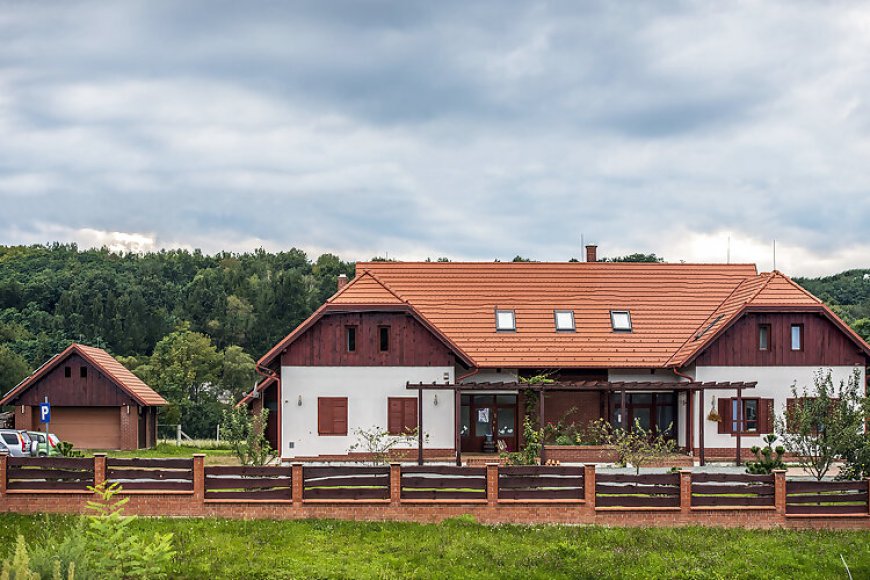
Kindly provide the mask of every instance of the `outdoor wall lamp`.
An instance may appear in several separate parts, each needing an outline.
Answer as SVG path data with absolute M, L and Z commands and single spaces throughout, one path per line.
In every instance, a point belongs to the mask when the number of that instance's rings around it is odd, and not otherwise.
M 434 406 L 437 406 L 438 404 L 438 397 L 437 392 L 434 396 Z
M 301 393 L 298 397 L 297 402 L 297 406 L 302 406 L 302 398 Z

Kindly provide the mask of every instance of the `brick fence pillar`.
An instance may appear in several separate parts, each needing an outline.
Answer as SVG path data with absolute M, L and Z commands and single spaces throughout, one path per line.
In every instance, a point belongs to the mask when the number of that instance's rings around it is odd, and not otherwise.
M 776 513 L 783 516 L 786 512 L 786 470 L 774 470 L 775 503 Z
M 868 515 L 870 515 L 870 477 L 867 478 L 868 490 Z M 4 482 L 3 484 L 5 487 L 5 468 L 3 471 Z
M 584 467 L 584 497 L 586 507 L 594 512 L 596 501 L 596 468 L 595 464 L 586 464 Z
M 293 463 L 291 470 L 291 487 L 293 506 L 298 507 L 302 505 L 304 487 L 303 482 L 303 463 Z
M 391 463 L 390 465 L 389 480 L 390 484 L 389 488 L 390 492 L 390 501 L 392 505 L 398 505 L 401 500 L 401 463 Z
M 106 482 L 107 477 L 106 464 L 106 453 L 94 453 L 93 462 L 94 460 L 94 487 L 97 487 Z
M 488 505 L 495 506 L 498 501 L 498 493 L 499 463 L 486 463 L 486 496 Z
M 682 513 L 685 514 L 689 513 L 691 509 L 692 499 L 692 475 L 691 470 L 684 469 L 679 471 L 680 481 L 680 508 Z
M 204 464 L 205 454 L 193 454 L 193 477 L 194 499 L 195 503 L 203 503 L 205 498 L 205 477 Z
M 0 496 L 5 496 L 7 489 L 7 463 L 8 457 L 5 453 L 0 456 Z

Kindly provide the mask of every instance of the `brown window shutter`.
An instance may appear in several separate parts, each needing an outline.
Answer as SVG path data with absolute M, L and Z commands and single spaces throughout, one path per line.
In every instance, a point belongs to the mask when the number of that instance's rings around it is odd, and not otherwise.
M 718 403 L 718 413 L 721 419 L 718 425 L 718 434 L 726 434 L 731 433 L 732 421 L 732 399 L 728 398 L 719 398 Z
M 412 431 L 416 429 L 418 424 L 417 413 L 418 404 L 416 398 L 409 398 L 405 401 L 404 424 L 404 431 Z
M 347 435 L 347 398 L 335 398 L 333 406 L 333 414 L 332 418 L 333 422 L 333 434 L 338 435 Z
M 788 398 L 786 401 L 786 429 L 788 433 L 793 433 L 793 425 L 794 421 L 793 416 L 796 408 L 797 400 L 796 398 Z
M 403 407 L 403 401 L 399 398 L 388 398 L 388 433 L 394 435 L 401 433 L 402 429 Z
M 773 419 L 774 413 L 773 409 L 774 401 L 773 399 L 759 399 L 758 412 L 758 432 L 765 435 L 773 432 Z
M 318 434 L 329 434 L 332 426 L 332 410 L 331 399 L 325 398 L 318 398 Z

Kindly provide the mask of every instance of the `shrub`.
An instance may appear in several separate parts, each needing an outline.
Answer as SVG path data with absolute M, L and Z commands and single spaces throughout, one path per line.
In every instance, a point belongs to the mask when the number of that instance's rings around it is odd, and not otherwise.
M 366 429 L 358 428 L 353 431 L 358 441 L 349 447 L 349 452 L 362 451 L 370 455 L 372 465 L 383 465 L 387 463 L 391 450 L 400 445 L 408 445 L 416 439 L 418 432 L 416 428 L 399 435 L 392 435 L 388 431 L 376 426 Z M 424 438 L 429 439 L 425 434 Z
M 74 449 L 74 445 L 72 443 L 64 441 L 60 441 L 57 445 L 57 449 L 60 456 L 65 457 L 84 457 L 82 452 Z
M 776 434 L 768 434 L 763 439 L 766 445 L 762 448 L 755 445 L 750 449 L 757 459 L 753 462 L 747 462 L 746 467 L 746 472 L 750 474 L 770 474 L 775 470 L 786 469 L 782 458 L 786 450 L 782 446 L 772 447 L 772 444 L 776 442 L 777 438 Z
M 276 454 L 265 437 L 265 431 L 269 410 L 264 408 L 259 414 L 250 414 L 246 408 L 240 407 L 225 410 L 223 420 L 223 430 L 227 441 L 234 454 L 243 465 L 263 466 L 276 458 Z
M 540 463 L 540 456 L 544 434 L 543 429 L 535 429 L 528 415 L 524 418 L 523 428 L 525 445 L 519 452 L 504 452 L 499 455 L 505 459 L 508 465 L 535 465 Z
M 613 440 L 616 446 L 620 465 L 625 466 L 629 465 L 633 466 L 638 474 L 642 465 L 654 459 L 666 456 L 676 451 L 676 442 L 665 437 L 663 433 L 670 431 L 671 427 L 659 433 L 644 429 L 636 418 L 634 427 L 629 431 L 618 429 L 614 431 Z

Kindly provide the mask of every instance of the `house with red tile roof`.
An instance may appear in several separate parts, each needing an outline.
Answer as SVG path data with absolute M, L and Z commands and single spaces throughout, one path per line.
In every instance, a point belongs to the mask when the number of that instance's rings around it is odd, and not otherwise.
M 623 427 L 639 424 L 664 433 L 697 459 L 732 456 L 760 442 L 786 404 L 793 385 L 812 386 L 813 372 L 829 368 L 838 382 L 856 372 L 864 376 L 870 355 L 870 347 L 826 306 L 779 271 L 760 273 L 750 264 L 587 263 L 442 263 L 380 262 L 358 263 L 352 282 L 341 281 L 339 291 L 258 361 L 258 368 L 266 378 L 244 402 L 271 409 L 271 440 L 285 459 L 348 459 L 356 430 L 376 427 L 396 433 L 419 428 L 420 439 L 406 450 L 409 456 L 460 459 L 463 453 L 492 453 L 499 448 L 519 449 L 524 415 L 533 413 L 538 424 L 564 422 L 580 424 L 601 418 Z M 549 379 L 541 384 L 530 378 L 544 375 Z M 713 410 L 722 420 L 708 420 Z
M 103 349 L 74 343 L 45 363 L 0 399 L 0 406 L 13 405 L 15 428 L 43 431 L 46 424 L 40 423 L 39 404 L 47 401 L 51 406 L 49 430 L 62 440 L 73 443 L 75 447 L 87 449 L 134 449 L 152 447 L 157 443 L 157 409 L 167 403 L 163 398 Z

